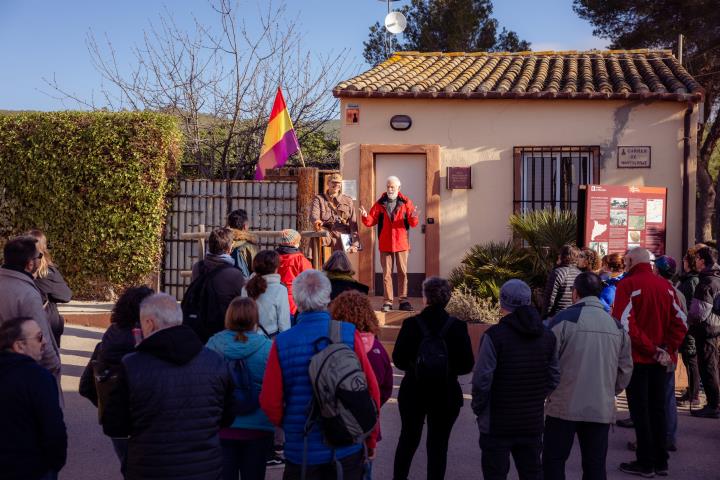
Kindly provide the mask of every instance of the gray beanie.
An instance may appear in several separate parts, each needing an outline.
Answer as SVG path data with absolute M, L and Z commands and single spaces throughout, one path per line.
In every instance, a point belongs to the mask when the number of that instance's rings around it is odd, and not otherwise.
M 523 306 L 527 306 L 531 304 L 531 291 L 529 286 L 524 281 L 517 279 L 511 279 L 503 284 L 500 290 L 500 305 L 505 311 L 512 312 L 517 308 Z

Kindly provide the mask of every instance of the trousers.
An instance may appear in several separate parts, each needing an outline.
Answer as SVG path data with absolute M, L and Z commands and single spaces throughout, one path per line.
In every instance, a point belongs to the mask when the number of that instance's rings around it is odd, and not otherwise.
M 542 446 L 542 439 L 541 435 L 526 437 L 502 437 L 480 433 L 481 463 L 484 480 L 505 480 L 510 470 L 510 455 L 512 455 L 520 480 L 542 480 L 541 456 Z
M 407 299 L 407 266 L 409 250 L 397 252 L 380 252 L 380 258 L 383 271 L 383 278 L 384 300 L 387 303 L 393 303 L 393 287 L 392 276 L 394 265 L 397 269 L 398 285 L 398 296 L 401 302 Z
M 606 461 L 608 445 L 609 424 L 589 422 L 578 422 L 547 416 L 545 426 L 543 442 L 543 453 L 542 457 L 544 477 L 545 480 L 565 480 L 565 465 L 573 446 L 575 435 L 577 435 L 580 447 L 583 476 L 583 480 L 606 480 Z
M 667 443 L 666 395 L 667 375 L 666 368 L 658 364 L 635 364 L 630 383 L 626 389 L 627 399 L 631 417 L 633 421 L 637 440 L 637 448 L 636 452 L 637 462 L 645 469 L 666 468 L 668 462 Z
M 720 405 L 720 394 L 718 364 L 718 358 L 720 350 L 720 337 L 706 337 L 705 335 L 696 337 L 699 370 L 707 400 L 708 407 L 717 409 Z

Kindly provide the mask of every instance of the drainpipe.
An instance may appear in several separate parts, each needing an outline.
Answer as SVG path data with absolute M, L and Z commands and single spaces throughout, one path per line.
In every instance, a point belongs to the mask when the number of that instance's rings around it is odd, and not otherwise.
M 690 133 L 692 116 L 694 108 L 694 102 L 688 101 L 684 117 L 683 155 L 683 173 L 682 182 L 683 188 L 682 227 L 682 255 L 684 255 L 688 248 L 689 224 L 689 207 L 690 199 L 689 176 L 688 171 L 689 167 L 690 145 Z

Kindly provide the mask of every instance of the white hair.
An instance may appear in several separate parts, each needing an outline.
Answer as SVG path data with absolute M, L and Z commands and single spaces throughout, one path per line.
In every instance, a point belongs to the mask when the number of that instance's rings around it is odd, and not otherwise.
M 311 269 L 303 272 L 295 278 L 292 284 L 294 300 L 300 312 L 325 310 L 330 302 L 331 288 L 330 282 L 325 273 Z
M 144 299 L 140 305 L 140 317 L 151 317 L 160 329 L 172 327 L 182 324 L 183 318 L 182 309 L 175 298 L 165 293 L 156 293 Z
M 401 183 L 399 178 L 398 177 L 393 175 L 394 176 L 389 176 L 386 181 L 386 183 L 390 183 L 390 182 L 394 183 L 397 187 L 401 187 Z

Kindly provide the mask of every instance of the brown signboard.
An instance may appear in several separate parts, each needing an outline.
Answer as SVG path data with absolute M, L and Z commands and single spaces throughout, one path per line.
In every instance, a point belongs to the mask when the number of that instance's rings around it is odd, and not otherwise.
M 471 167 L 447 167 L 447 189 L 471 189 Z
M 651 146 L 618 146 L 617 151 L 617 168 L 651 168 Z
M 578 215 L 579 245 L 588 247 L 598 252 L 601 256 L 617 252 L 624 253 L 627 249 L 635 247 L 645 247 L 657 256 L 665 254 L 667 198 L 667 189 L 663 187 L 650 187 L 603 185 L 584 185 L 580 187 Z

